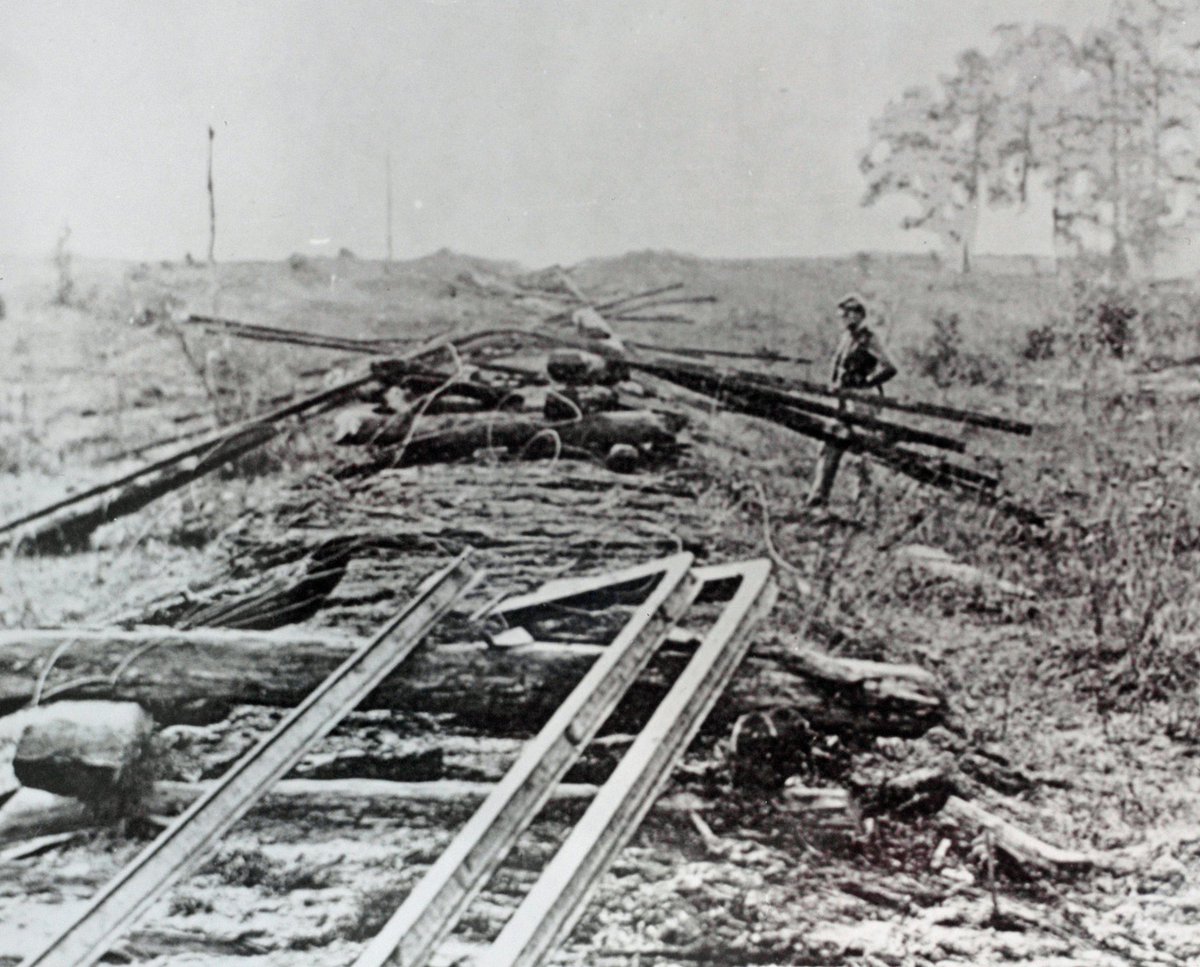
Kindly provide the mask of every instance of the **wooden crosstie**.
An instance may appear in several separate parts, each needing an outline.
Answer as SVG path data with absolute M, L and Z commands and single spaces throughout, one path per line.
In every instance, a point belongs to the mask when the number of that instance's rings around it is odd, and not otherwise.
M 705 634 L 683 636 L 700 642 L 677 680 L 481 962 L 492 967 L 532 967 L 543 962 L 581 916 L 590 892 L 636 829 L 749 648 L 751 633 L 776 599 L 769 560 L 755 560 L 714 567 L 694 567 L 692 554 L 681 553 L 612 573 L 553 581 L 533 592 L 492 604 L 474 616 L 517 628 L 555 614 L 594 611 L 616 604 L 632 606 L 629 619 L 609 645 L 598 649 L 592 666 L 376 937 L 365 946 L 354 967 L 426 964 L 456 924 L 663 643 L 680 636 L 679 624 L 698 601 L 723 601 L 724 608 Z M 481 579 L 465 553 L 441 571 L 429 576 L 405 609 L 351 657 L 103 889 L 22 967 L 75 967 L 92 964 L 256 802 L 322 737 L 407 657 L 438 620 Z
M 135 922 L 166 889 L 196 865 L 218 838 L 303 757 L 305 751 L 365 698 L 409 654 L 456 601 L 482 578 L 482 573 L 471 566 L 466 551 L 446 568 L 429 576 L 403 610 L 325 680 L 263 740 L 236 762 L 213 788 L 188 809 L 96 895 L 83 912 L 63 927 L 40 951 L 26 959 L 21 967 L 79 967 L 95 963 L 119 935 Z

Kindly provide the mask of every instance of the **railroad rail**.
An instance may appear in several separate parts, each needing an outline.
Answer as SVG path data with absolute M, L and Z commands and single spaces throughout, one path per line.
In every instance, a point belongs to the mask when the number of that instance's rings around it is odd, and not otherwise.
M 402 662 L 455 602 L 481 579 L 483 574 L 469 563 L 469 550 L 425 580 L 405 608 L 326 679 L 265 738 L 233 765 L 211 790 L 190 807 L 96 895 L 86 908 L 36 953 L 25 960 L 21 967 L 82 967 L 95 963 L 123 931 L 133 924 L 166 889 L 191 869 L 215 842 L 298 761 L 313 743 L 325 735 Z
M 567 580 L 549 590 L 520 598 L 521 606 L 577 600 L 580 594 L 652 580 L 654 584 L 644 601 L 540 732 L 526 745 L 518 759 L 355 962 L 355 967 L 390 964 L 421 965 L 429 959 L 548 798 L 552 789 L 578 757 L 699 592 L 699 585 L 688 576 L 694 560 L 690 553 L 683 553 L 585 582 Z
M 538 612 L 569 602 L 576 606 L 590 597 L 593 605 L 658 571 L 661 578 L 643 604 L 544 729 L 526 747 L 519 759 L 355 962 L 354 967 L 423 967 L 430 959 L 543 804 L 553 786 L 579 755 L 652 655 L 705 590 L 728 601 L 665 698 L 481 962 L 489 967 L 535 967 L 552 951 L 581 915 L 589 893 L 642 819 L 749 648 L 751 633 L 776 600 L 770 562 L 762 559 L 690 571 L 691 555 L 684 554 L 594 579 L 557 582 L 492 607 L 492 615 L 535 617 Z

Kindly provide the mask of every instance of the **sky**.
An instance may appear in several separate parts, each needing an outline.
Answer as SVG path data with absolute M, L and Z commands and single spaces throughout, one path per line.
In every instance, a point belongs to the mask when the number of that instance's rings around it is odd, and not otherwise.
M 539 265 L 651 248 L 725 257 L 836 255 L 859 251 L 937 249 L 935 237 L 898 227 L 909 207 L 897 198 L 863 209 L 864 180 L 856 165 L 872 119 L 908 86 L 934 83 L 967 47 L 990 48 L 992 28 L 1003 23 L 1056 22 L 1076 31 L 1107 20 L 1109 0 L 342 0 L 335 3 L 304 0 L 0 0 L 0 253 L 47 254 L 67 224 L 74 252 L 135 259 L 206 257 L 208 242 L 207 129 L 213 127 L 218 260 L 281 259 L 294 252 L 382 257 L 386 253 L 388 160 L 390 153 L 395 257 L 408 259 L 440 248 Z M 984 218 L 979 249 L 997 252 L 1048 252 L 1047 219 L 1035 203 L 1031 212 Z

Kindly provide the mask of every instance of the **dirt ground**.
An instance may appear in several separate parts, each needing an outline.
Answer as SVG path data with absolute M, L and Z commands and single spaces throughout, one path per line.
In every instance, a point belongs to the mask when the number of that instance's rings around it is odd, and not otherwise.
M 1138 358 L 1188 345 L 1187 331 L 1122 358 L 1067 349 L 1040 361 L 1021 355 L 1029 329 L 1080 325 L 1066 280 L 1039 276 L 951 276 L 918 259 L 721 262 L 645 252 L 579 266 L 579 284 L 600 295 L 678 281 L 719 301 L 695 307 L 695 325 L 639 324 L 637 337 L 668 344 L 775 350 L 823 360 L 837 335 L 829 310 L 842 290 L 865 291 L 903 365 L 896 394 L 1006 412 L 1037 424 L 1028 440 L 961 428 L 981 468 L 1001 466 L 1006 488 L 1049 520 L 1037 530 L 849 459 L 827 512 L 801 506 L 816 447 L 779 427 L 712 411 L 693 417 L 678 464 L 624 477 L 579 460 L 435 466 L 340 482 L 332 472 L 354 454 L 332 445 L 332 417 L 305 424 L 236 474 L 216 474 L 99 531 L 91 549 L 66 556 L 0 557 L 0 629 L 109 624 L 185 589 L 195 593 L 254 567 L 265 551 L 348 528 L 429 537 L 421 549 L 359 558 L 308 628 L 369 635 L 428 572 L 470 542 L 492 575 L 485 597 L 557 576 L 616 568 L 684 548 L 710 563 L 775 553 L 781 596 L 753 646 L 760 654 L 812 643 L 838 656 L 914 663 L 938 675 L 948 695 L 948 721 L 923 737 L 838 737 L 836 775 L 810 763 L 801 784 L 849 787 L 858 806 L 850 824 L 825 824 L 799 811 L 786 786 L 743 782 L 724 729 L 702 735 L 662 801 L 612 867 L 556 964 L 1118 965 L 1200 963 L 1200 861 L 1195 571 L 1200 502 L 1191 469 L 1200 452 L 1190 368 L 1167 386 L 1137 376 Z M 477 289 L 471 273 L 514 278 L 520 269 L 445 253 L 391 267 L 350 259 L 208 266 L 76 262 L 71 304 L 57 305 L 52 264 L 5 261 L 0 286 L 0 520 L 137 465 L 142 445 L 333 382 L 366 366 L 354 356 L 181 333 L 171 319 L 192 311 L 349 336 L 414 336 L 531 321 L 537 314 Z M 441 850 L 477 799 L 445 801 L 269 799 L 226 836 L 217 854 L 170 893 L 115 950 L 124 963 L 245 965 L 350 963 Z M 155 826 L 130 823 L 92 831 L 29 858 L 0 860 L 0 963 L 15 963 L 137 853 Z M 933 814 L 872 812 L 867 792 L 886 777 L 950 760 L 979 803 L 1053 845 L 1090 853 L 1096 862 L 1077 872 L 1034 870 L 998 859 L 989 840 Z M 539 723 L 497 735 L 449 718 L 374 710 L 352 714 L 320 752 L 354 751 L 377 771 L 397 740 L 434 738 L 449 783 L 493 780 Z M 441 964 L 473 962 L 583 808 L 563 800 L 539 817 L 440 954 Z M 172 726 L 174 780 L 212 777 L 280 712 L 245 706 L 214 722 Z M 981 580 L 965 584 L 932 577 L 902 552 L 914 544 L 938 548 L 979 569 Z M 939 341 L 931 320 L 954 316 L 962 338 Z

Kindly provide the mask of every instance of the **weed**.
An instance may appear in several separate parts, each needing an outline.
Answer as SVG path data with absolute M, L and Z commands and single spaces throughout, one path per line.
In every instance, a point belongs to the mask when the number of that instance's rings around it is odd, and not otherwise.
M 216 876 L 223 884 L 253 888 L 257 887 L 268 893 L 287 894 L 295 890 L 328 888 L 336 878 L 331 866 L 312 866 L 301 857 L 290 863 L 273 860 L 257 848 L 232 847 L 222 851 L 205 865 L 204 872 Z
M 191 916 L 204 913 L 211 913 L 215 910 L 212 901 L 193 892 L 181 891 L 172 896 L 169 905 L 169 915 L 174 916 Z

